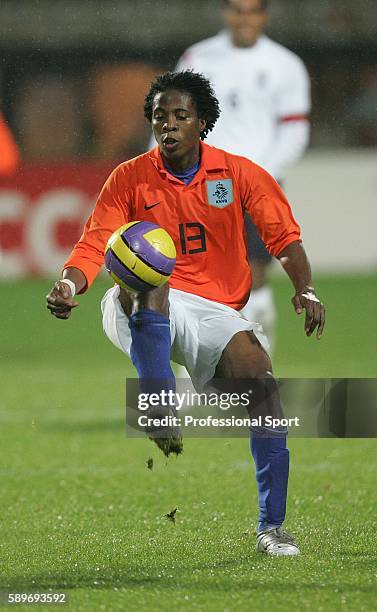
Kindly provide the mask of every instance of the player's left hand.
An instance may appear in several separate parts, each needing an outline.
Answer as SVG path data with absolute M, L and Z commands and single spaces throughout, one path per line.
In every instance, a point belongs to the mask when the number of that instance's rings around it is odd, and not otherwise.
M 325 323 L 325 308 L 324 306 L 316 295 L 314 289 L 311 287 L 307 287 L 301 292 L 296 294 L 291 300 L 297 314 L 301 314 L 304 310 L 306 314 L 305 319 L 305 331 L 307 336 L 311 336 L 317 327 L 316 339 L 320 339 L 322 335 Z

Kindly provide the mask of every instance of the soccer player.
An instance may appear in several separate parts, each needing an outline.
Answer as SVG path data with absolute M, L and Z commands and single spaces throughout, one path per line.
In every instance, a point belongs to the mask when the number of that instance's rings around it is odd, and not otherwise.
M 19 164 L 20 158 L 19 150 L 11 132 L 1 113 L 0 114 L 0 176 L 7 176 L 15 172 Z
M 224 0 L 223 15 L 226 28 L 215 36 L 195 44 L 186 51 L 178 62 L 177 70 L 192 69 L 202 73 L 210 79 L 217 94 L 222 112 L 216 128 L 207 139 L 209 143 L 251 159 L 265 169 L 281 183 L 288 167 L 302 155 L 308 144 L 309 138 L 310 84 L 306 69 L 300 58 L 292 52 L 263 34 L 268 18 L 268 0 Z M 271 257 L 248 214 L 245 219 L 248 236 L 248 249 L 253 275 L 253 291 L 243 313 L 249 320 L 260 322 L 271 343 L 274 337 L 275 310 L 271 288 L 267 285 L 267 274 Z
M 257 400 L 271 407 L 271 413 L 278 414 L 280 410 L 266 339 L 259 325 L 249 322 L 239 314 L 249 296 L 251 281 L 244 231 L 244 213 L 249 211 L 270 253 L 278 258 L 291 280 L 295 290 L 293 305 L 297 314 L 305 312 L 305 335 L 316 334 L 320 339 L 324 326 L 324 308 L 313 289 L 309 264 L 300 239 L 300 229 L 293 217 L 288 202 L 276 181 L 265 170 L 248 160 L 202 143 L 213 128 L 219 115 L 219 105 L 209 82 L 204 76 L 190 71 L 163 74 L 155 79 L 145 100 L 145 115 L 152 125 L 158 145 L 155 149 L 119 165 L 112 173 L 103 187 L 93 212 L 86 224 L 82 236 L 64 266 L 62 278 L 56 283 L 47 297 L 47 306 L 56 318 L 67 319 L 78 304 L 74 301 L 75 293 L 83 293 L 90 287 L 104 260 L 105 245 L 112 232 L 123 224 L 135 220 L 151 221 L 163 227 L 173 238 L 177 251 L 177 262 L 169 284 L 145 293 L 128 292 L 116 285 L 107 291 L 102 301 L 103 323 L 105 332 L 114 345 L 130 356 L 138 372 L 141 388 L 145 391 L 149 381 L 162 380 L 168 390 L 175 386 L 170 357 L 186 367 L 197 389 L 216 379 L 253 380 Z M 255 462 L 259 501 L 258 550 L 275 555 L 296 555 L 299 550 L 293 539 L 282 528 L 285 515 L 289 465 L 289 452 L 286 445 L 286 430 L 271 431 L 263 427 L 251 431 L 251 451 Z M 169 451 L 180 452 L 175 438 Z

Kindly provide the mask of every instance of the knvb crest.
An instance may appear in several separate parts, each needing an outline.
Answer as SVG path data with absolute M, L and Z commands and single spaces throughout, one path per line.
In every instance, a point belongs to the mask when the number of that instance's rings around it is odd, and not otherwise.
M 220 208 L 224 208 L 229 205 L 233 203 L 233 187 L 231 179 L 219 179 L 221 180 L 208 181 L 206 182 L 207 186 L 208 203 L 213 206 Z

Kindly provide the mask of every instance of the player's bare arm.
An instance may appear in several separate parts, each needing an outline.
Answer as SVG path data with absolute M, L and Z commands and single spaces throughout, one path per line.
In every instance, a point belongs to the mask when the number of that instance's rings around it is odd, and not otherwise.
M 67 319 L 70 317 L 72 309 L 80 305 L 73 299 L 75 293 L 79 293 L 87 285 L 85 275 L 77 268 L 71 267 L 64 270 L 62 279 L 56 282 L 47 296 L 47 308 L 50 310 L 51 314 L 60 319 Z M 75 290 L 73 293 L 71 283 L 74 283 Z
M 305 310 L 305 331 L 307 336 L 311 336 L 317 328 L 316 338 L 320 339 L 322 335 L 325 323 L 325 308 L 316 294 L 312 284 L 311 271 L 309 262 L 304 249 L 300 242 L 296 241 L 289 245 L 279 254 L 278 259 L 291 280 L 296 292 L 292 299 L 292 303 L 297 314 L 301 314 Z

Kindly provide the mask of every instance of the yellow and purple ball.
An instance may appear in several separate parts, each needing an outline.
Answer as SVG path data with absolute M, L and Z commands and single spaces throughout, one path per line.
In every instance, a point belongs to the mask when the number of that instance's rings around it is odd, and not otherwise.
M 173 240 L 165 230 L 156 224 L 144 221 L 135 221 L 122 226 L 113 233 L 109 239 L 105 251 L 105 266 L 111 277 L 117 284 L 126 289 L 139 292 L 146 292 L 162 285 L 168 281 L 176 262 L 176 250 Z

